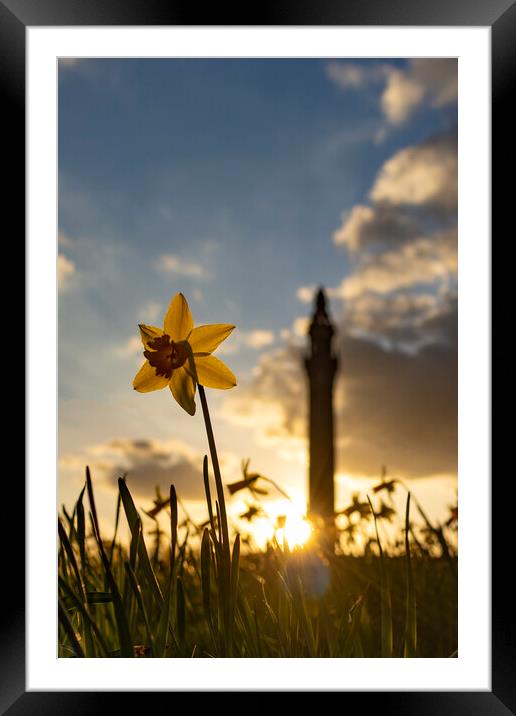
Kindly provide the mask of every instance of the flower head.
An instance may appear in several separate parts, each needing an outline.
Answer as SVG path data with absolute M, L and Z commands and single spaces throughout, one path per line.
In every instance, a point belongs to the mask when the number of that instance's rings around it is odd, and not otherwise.
M 236 378 L 226 365 L 211 354 L 223 340 L 229 336 L 235 326 L 228 324 L 217 324 L 194 326 L 188 303 L 182 293 L 178 293 L 172 300 L 164 319 L 163 329 L 143 324 L 139 324 L 140 334 L 146 360 L 133 380 L 133 388 L 140 392 L 149 392 L 169 387 L 175 399 L 190 415 L 194 414 L 196 408 L 194 398 L 197 384 L 212 388 L 227 389 L 236 386 Z

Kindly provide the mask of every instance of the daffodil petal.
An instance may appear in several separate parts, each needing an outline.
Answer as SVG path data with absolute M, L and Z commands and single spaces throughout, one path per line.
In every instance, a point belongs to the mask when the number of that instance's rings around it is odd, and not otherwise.
M 194 399 L 196 386 L 196 382 L 184 366 L 173 370 L 169 386 L 172 393 L 175 399 L 183 409 L 191 415 L 195 415 L 196 407 Z
M 187 302 L 182 293 L 177 293 L 171 302 L 164 320 L 164 330 L 170 337 L 173 341 L 181 341 L 186 339 L 192 330 L 193 326 L 193 319 Z
M 188 340 L 193 353 L 212 353 L 222 341 L 226 339 L 235 327 L 229 324 L 211 324 L 198 326 L 193 329 Z
M 150 392 L 164 388 L 169 382 L 167 378 L 162 376 L 157 376 L 154 368 L 146 360 L 133 380 L 133 388 L 139 392 Z
M 199 384 L 209 388 L 228 389 L 234 387 L 237 383 L 235 376 L 232 372 L 224 363 L 214 356 L 210 355 L 205 357 L 195 357 L 194 360 Z
M 163 329 L 162 329 L 144 324 L 139 324 L 140 336 L 145 349 L 149 350 L 148 342 L 158 337 L 161 337 L 164 333 Z

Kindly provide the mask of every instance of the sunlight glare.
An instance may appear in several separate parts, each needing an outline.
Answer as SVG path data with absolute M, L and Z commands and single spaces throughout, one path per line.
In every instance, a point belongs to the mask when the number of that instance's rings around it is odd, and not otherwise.
M 312 526 L 305 516 L 297 512 L 292 511 L 287 513 L 286 518 L 285 527 L 281 531 L 290 549 L 297 546 L 303 546 L 310 538 L 312 531 Z

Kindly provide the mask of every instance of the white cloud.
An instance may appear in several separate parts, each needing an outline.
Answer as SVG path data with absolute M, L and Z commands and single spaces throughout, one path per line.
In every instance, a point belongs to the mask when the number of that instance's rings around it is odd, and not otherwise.
M 358 91 L 376 85 L 384 85 L 380 95 L 380 106 L 389 124 L 399 126 L 403 124 L 420 108 L 424 106 L 438 108 L 443 107 L 457 100 L 457 60 L 453 58 L 433 58 L 429 59 L 409 59 L 406 67 L 402 68 L 387 64 L 359 64 L 351 62 L 329 62 L 325 67 L 328 78 L 343 91 Z M 381 135 L 377 141 L 383 141 Z
M 344 245 L 352 252 L 374 245 L 382 245 L 397 244 L 417 236 L 421 230 L 419 223 L 414 217 L 392 207 L 373 207 L 362 205 L 355 205 L 352 210 L 344 215 L 342 225 L 333 235 L 333 239 L 336 244 Z
M 457 227 L 452 224 L 457 206 L 457 158 L 456 137 L 442 135 L 398 152 L 381 167 L 370 193 L 373 206 L 357 205 L 343 215 L 342 226 L 333 234 L 335 243 L 345 246 L 357 261 L 340 285 L 329 289 L 328 294 L 343 301 L 346 318 L 346 329 L 354 335 L 368 336 L 384 346 L 393 345 L 413 350 L 439 338 L 428 328 L 447 307 L 456 290 L 457 266 Z
M 139 337 L 133 334 L 126 342 L 119 346 L 115 346 L 113 349 L 113 353 L 118 357 L 125 358 L 143 354 L 143 348 L 142 343 Z M 143 355 L 142 358 L 143 361 Z
M 303 337 L 307 335 L 310 323 L 310 317 L 298 317 L 294 320 L 292 329 L 294 334 L 299 337 Z
M 358 65 L 331 62 L 326 65 L 326 72 L 328 77 L 338 85 L 341 89 L 346 90 L 350 88 L 356 89 L 362 86 L 365 80 L 365 69 Z
M 290 348 L 297 350 L 306 346 L 309 327 L 311 319 L 309 316 L 301 316 L 294 319 L 290 328 L 285 328 L 280 331 L 280 336 L 282 340 L 290 346 Z M 331 289 L 327 289 L 327 295 L 330 295 Z M 341 298 L 340 293 L 336 297 Z
M 455 228 L 427 237 L 423 237 L 402 245 L 399 249 L 365 257 L 352 275 L 344 279 L 339 290 L 342 299 L 352 299 L 367 291 L 378 293 L 387 293 L 405 287 L 420 285 L 432 285 L 437 286 L 442 283 L 448 283 L 450 276 L 455 276 L 457 272 L 457 237 Z
M 298 288 L 296 293 L 297 297 L 301 302 L 306 303 L 313 303 L 315 297 L 315 293 L 317 288 L 314 284 L 309 286 L 302 286 Z
M 310 325 L 312 319 L 310 315 L 296 317 L 292 322 L 291 327 L 282 329 L 279 334 L 282 340 L 289 345 L 292 350 L 304 349 L 307 344 Z M 326 295 L 329 296 L 333 294 L 334 289 L 328 288 L 326 290 Z M 336 298 L 341 299 L 340 288 L 337 291 Z M 311 314 L 312 309 L 307 309 L 307 313 Z M 313 295 L 310 300 L 313 301 Z
M 333 235 L 334 242 L 344 246 L 359 259 L 352 272 L 337 287 L 329 289 L 329 294 L 344 301 L 347 314 L 356 329 L 383 340 L 386 335 L 395 333 L 400 339 L 407 334 L 407 327 L 399 313 L 405 311 L 410 315 L 415 311 L 425 311 L 420 287 L 425 286 L 428 294 L 438 298 L 454 289 L 457 272 L 457 228 L 451 225 L 457 206 L 457 157 L 456 138 L 449 135 L 442 135 L 430 139 L 420 145 L 409 147 L 397 153 L 381 167 L 369 196 L 375 204 L 371 206 L 357 205 L 343 215 L 342 225 Z
M 306 425 L 304 384 L 300 379 L 301 354 L 298 348 L 289 346 L 284 348 L 274 350 L 262 355 L 256 367 L 253 380 L 240 385 L 239 392 L 225 398 L 221 415 L 224 419 L 233 424 L 252 428 L 258 443 L 262 445 L 280 445 L 284 448 L 296 448 L 306 443 Z
M 108 442 L 91 445 L 84 455 L 63 455 L 60 460 L 60 467 L 66 469 L 89 465 L 94 476 L 108 486 L 115 486 L 117 479 L 127 473 L 127 483 L 133 495 L 149 498 L 154 494 L 155 486 L 159 487 L 163 495 L 167 495 L 171 484 L 175 485 L 179 499 L 202 499 L 204 492 L 202 472 L 202 455 L 180 440 L 115 439 Z
M 389 75 L 385 89 L 381 97 L 381 107 L 389 122 L 396 125 L 400 125 L 404 123 L 416 107 L 420 105 L 425 93 L 425 87 L 407 73 L 393 70 Z
M 230 355 L 238 352 L 243 348 L 258 350 L 270 345 L 274 342 L 276 337 L 273 331 L 265 329 L 256 329 L 248 331 L 239 331 L 232 335 L 232 342 L 223 342 L 217 350 L 218 355 Z
M 66 257 L 64 254 L 58 254 L 58 263 L 57 267 L 58 271 L 58 290 L 63 292 L 69 289 L 71 285 L 72 277 L 76 272 L 76 268 L 74 262 Z
M 437 59 L 411 59 L 405 71 L 393 70 L 389 73 L 386 85 L 381 97 L 381 106 L 389 122 L 394 125 L 403 125 L 417 109 L 424 105 L 432 107 L 442 107 L 457 100 L 457 61 L 453 59 Z
M 202 277 L 204 274 L 204 268 L 198 263 L 187 261 L 172 254 L 163 254 L 160 257 L 157 267 L 163 271 L 189 277 Z
M 259 329 L 251 331 L 246 334 L 244 339 L 247 346 L 251 348 L 258 349 L 262 348 L 269 345 L 273 343 L 275 338 L 274 332 L 269 330 L 263 330 Z
M 405 148 L 384 163 L 370 192 L 372 202 L 394 206 L 404 205 L 427 206 L 440 211 L 456 211 L 457 203 L 457 186 L 458 168 L 456 138 L 448 136 L 439 136 L 419 145 Z
M 387 347 L 415 352 L 425 345 L 443 340 L 449 340 L 449 335 L 444 329 L 442 316 L 455 314 L 456 308 L 456 293 L 452 290 L 437 292 L 416 292 L 410 287 L 386 294 L 380 294 L 370 291 L 366 291 L 346 301 L 344 324 L 348 333 L 355 336 L 367 336 Z
M 390 66 L 383 64 L 356 64 L 352 62 L 332 61 L 327 64 L 325 68 L 328 78 L 336 84 L 343 91 L 360 89 L 367 85 L 373 84 L 383 80 L 388 75 L 391 70 Z

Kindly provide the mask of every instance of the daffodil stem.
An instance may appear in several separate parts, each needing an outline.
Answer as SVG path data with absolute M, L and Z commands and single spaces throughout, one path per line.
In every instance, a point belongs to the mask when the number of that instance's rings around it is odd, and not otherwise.
M 222 556 L 220 593 L 221 601 L 220 605 L 222 620 L 224 627 L 224 650 L 226 656 L 232 656 L 232 620 L 230 608 L 231 578 L 231 555 L 228 528 L 223 485 L 220 470 L 216 446 L 204 389 L 203 385 L 198 385 L 199 392 L 212 462 L 218 501 L 219 530 L 221 527 Z
M 229 552 L 229 537 L 223 485 L 220 470 L 216 446 L 212 427 L 209 412 L 204 388 L 202 385 L 198 385 L 199 392 L 206 429 L 208 441 L 215 478 L 215 482 L 220 511 L 222 532 L 223 548 Z

